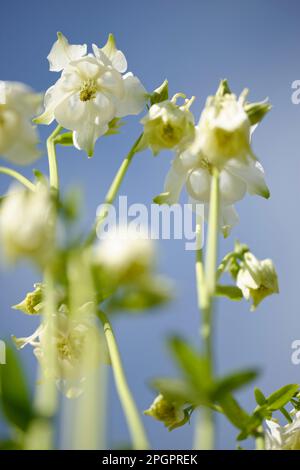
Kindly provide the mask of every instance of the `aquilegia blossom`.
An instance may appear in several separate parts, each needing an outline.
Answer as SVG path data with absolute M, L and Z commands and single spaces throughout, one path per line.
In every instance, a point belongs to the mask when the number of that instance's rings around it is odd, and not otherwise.
M 139 79 L 129 72 L 123 75 L 127 68 L 127 64 L 124 54 L 116 48 L 113 35 L 110 35 L 106 44 L 102 49 L 93 44 L 93 54 L 87 54 L 87 45 L 70 45 L 67 40 L 62 34 L 58 32 L 58 39 L 53 46 L 48 57 L 51 71 L 62 72 L 61 76 L 57 82 L 47 90 L 45 97 L 45 112 L 35 121 L 44 124 L 49 124 L 55 119 L 63 127 L 72 131 L 74 144 L 79 149 L 84 149 L 89 156 L 93 155 L 94 145 L 98 137 L 107 132 L 109 122 L 115 118 L 119 118 L 133 114 L 139 114 L 145 105 L 147 98 L 147 94 Z
M 203 203 L 206 209 L 209 203 L 213 166 L 218 167 L 220 174 L 220 204 L 221 208 L 220 227 L 226 236 L 233 225 L 237 223 L 238 217 L 233 204 L 242 199 L 247 191 L 251 194 L 257 194 L 268 199 L 269 191 L 265 182 L 263 168 L 252 152 L 250 139 L 253 128 L 246 112 L 245 93 L 238 99 L 232 93 L 226 93 L 220 96 L 217 91 L 216 96 L 208 98 L 206 106 L 195 129 L 195 137 L 193 142 L 177 153 L 165 180 L 164 193 L 160 196 L 160 201 L 172 204 L 177 202 L 184 184 L 190 197 L 190 203 Z

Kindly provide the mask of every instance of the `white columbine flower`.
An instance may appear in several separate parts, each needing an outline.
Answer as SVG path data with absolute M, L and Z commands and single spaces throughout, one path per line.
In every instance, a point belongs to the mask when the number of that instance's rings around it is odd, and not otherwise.
M 14 82 L 0 81 L 0 155 L 13 163 L 22 165 L 29 164 L 36 160 L 40 155 L 37 145 L 39 140 L 36 129 L 32 124 L 32 119 L 39 111 L 41 104 L 41 95 L 35 93 L 28 87 L 22 83 Z
M 177 98 L 182 95 L 178 94 L 173 97 L 170 101 L 166 100 L 151 106 L 148 113 L 141 121 L 144 126 L 143 144 L 150 147 L 154 155 L 158 154 L 162 149 L 174 149 L 182 146 L 193 139 L 195 130 L 194 123 L 194 116 L 189 110 L 194 98 L 190 100 L 185 100 L 184 104 L 180 106 L 176 105 Z
M 192 204 L 196 203 L 205 205 L 205 215 L 207 216 L 212 176 L 212 170 L 215 165 L 220 170 L 220 227 L 226 237 L 231 229 L 238 221 L 238 216 L 234 207 L 234 203 L 242 199 L 247 191 L 251 194 L 255 194 L 268 198 L 270 194 L 265 182 L 263 168 L 253 155 L 250 145 L 251 126 L 247 115 L 242 106 L 245 94 L 238 101 L 233 94 L 227 93 L 221 97 L 217 95 L 210 98 L 202 114 L 198 125 L 195 130 L 195 136 L 193 142 L 178 152 L 165 181 L 164 193 L 158 197 L 156 201 L 172 204 L 178 202 L 181 191 L 185 185 Z
M 255 310 L 256 308 L 263 299 L 268 296 L 279 292 L 278 279 L 274 265 L 271 259 L 258 260 L 252 253 L 248 252 L 244 254 L 244 258 L 237 276 L 236 284 L 242 290 L 244 297 L 248 300 L 252 297 L 253 303 L 251 310 Z
M 288 424 L 284 426 L 280 426 L 277 422 L 269 420 L 265 421 L 268 427 L 266 431 L 266 450 L 300 450 L 300 412 L 293 411 L 293 422 Z
M 40 184 L 35 192 L 24 190 L 16 186 L 12 188 L 0 206 L 0 236 L 2 248 L 6 256 L 11 262 L 21 257 L 29 257 L 42 264 L 50 254 L 53 246 L 54 234 L 53 206 L 48 189 L 44 186 Z
M 72 131 L 74 144 L 79 149 L 83 149 L 92 157 L 95 142 L 99 137 L 107 132 L 109 123 L 112 119 L 140 113 L 145 105 L 147 97 L 145 89 L 137 78 L 130 73 L 123 75 L 127 68 L 127 64 L 124 54 L 116 48 L 113 35 L 109 35 L 106 45 L 101 49 L 93 44 L 93 54 L 86 55 L 87 45 L 70 45 L 65 37 L 59 32 L 58 39 L 52 48 L 48 57 L 51 71 L 63 71 L 60 78 L 45 94 L 45 112 L 35 120 L 39 123 L 49 124 L 55 119 L 63 127 Z

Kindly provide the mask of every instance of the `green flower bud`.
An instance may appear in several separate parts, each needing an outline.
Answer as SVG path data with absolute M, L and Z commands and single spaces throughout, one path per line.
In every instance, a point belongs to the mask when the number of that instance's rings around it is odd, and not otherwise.
M 162 149 L 172 149 L 180 147 L 193 139 L 195 131 L 194 122 L 194 118 L 189 108 L 193 100 L 186 100 L 184 105 L 178 106 L 176 103 L 177 98 L 183 95 L 175 95 L 171 101 L 162 101 L 151 106 L 148 113 L 141 121 L 144 126 L 144 134 L 142 143 L 144 147 L 150 147 L 154 155 L 157 155 Z
M 27 294 L 24 300 L 18 304 L 15 305 L 11 308 L 15 309 L 20 310 L 26 314 L 31 315 L 35 315 L 40 314 L 43 307 L 42 298 L 43 300 L 43 285 L 40 283 L 36 283 L 35 285 L 34 283 L 35 290 L 32 292 L 27 293 Z
M 185 414 L 182 408 L 182 406 L 168 400 L 160 393 L 155 399 L 149 409 L 143 412 L 145 415 L 150 416 L 164 423 L 164 425 L 170 429 L 177 427 L 181 422 L 185 420 Z

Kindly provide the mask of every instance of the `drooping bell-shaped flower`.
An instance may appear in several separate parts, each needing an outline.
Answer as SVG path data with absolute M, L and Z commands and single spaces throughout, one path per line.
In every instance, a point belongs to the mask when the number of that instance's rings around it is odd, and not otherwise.
M 155 399 L 151 405 L 150 408 L 143 412 L 145 415 L 150 416 L 157 420 L 162 422 L 168 429 L 173 429 L 179 425 L 185 419 L 185 415 L 183 410 L 183 406 L 177 403 L 173 402 L 166 398 L 160 393 Z
M 242 199 L 247 192 L 269 198 L 269 191 L 265 183 L 263 167 L 253 155 L 250 145 L 251 120 L 243 109 L 244 97 L 239 101 L 229 91 L 222 81 L 217 95 L 209 100 L 207 105 L 201 116 L 199 123 L 195 128 L 195 135 L 193 141 L 178 151 L 165 180 L 164 191 L 156 200 L 160 202 L 171 204 L 177 203 L 184 185 L 189 195 L 191 204 L 203 204 L 205 208 L 205 213 L 207 217 L 213 168 L 217 166 L 219 170 L 220 198 L 220 228 L 226 236 L 238 221 L 238 216 L 234 207 L 234 203 Z M 257 105 L 256 114 L 262 118 L 262 113 L 257 112 L 266 104 Z M 218 140 L 222 133 L 225 141 Z

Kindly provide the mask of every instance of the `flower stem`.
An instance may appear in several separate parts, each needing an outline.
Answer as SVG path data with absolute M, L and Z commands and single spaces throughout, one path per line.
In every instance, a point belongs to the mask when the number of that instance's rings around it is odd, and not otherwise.
M 0 166 L 0 173 L 2 173 L 8 175 L 12 177 L 18 181 L 31 191 L 35 191 L 36 190 L 36 186 L 28 179 L 24 176 L 15 170 L 5 167 Z
M 137 152 L 137 148 L 142 138 L 143 132 L 138 138 L 121 164 L 116 174 L 106 195 L 99 214 L 96 219 L 93 229 L 89 235 L 86 241 L 87 245 L 91 244 L 95 239 L 97 235 L 97 231 L 100 229 L 102 224 L 106 218 L 108 214 L 108 210 L 107 206 L 113 204 L 114 201 L 129 167 L 133 157 Z
M 216 286 L 216 274 L 217 262 L 218 240 L 219 216 L 219 173 L 217 169 L 214 169 L 210 197 L 210 207 L 208 231 L 208 238 L 205 269 L 203 263 L 203 255 L 202 248 L 198 245 L 196 256 L 196 276 L 199 308 L 202 313 L 202 325 L 201 334 L 204 345 L 204 353 L 207 360 L 210 373 L 213 376 L 214 363 L 213 358 L 212 335 L 213 323 L 213 298 L 215 294 Z M 209 408 L 204 408 L 197 422 L 195 437 L 195 449 L 209 450 L 214 448 L 215 433 L 214 414 L 213 410 Z M 198 222 L 196 233 L 199 241 L 202 228 Z
M 55 139 L 59 134 L 61 132 L 62 128 L 61 126 L 57 126 L 56 128 L 48 138 L 47 141 L 47 151 L 48 155 L 49 169 L 50 187 L 57 191 L 58 191 L 59 187 L 59 179 L 57 163 L 56 152 L 56 146 Z
M 103 325 L 105 335 L 112 365 L 116 386 L 123 409 L 125 415 L 127 420 L 128 426 L 132 438 L 134 450 L 138 450 L 149 449 L 149 445 L 141 419 L 127 382 L 123 368 L 119 351 L 111 325 L 107 317 L 104 312 L 100 311 L 99 310 L 98 315 Z
M 256 450 L 265 450 L 265 440 L 264 433 L 262 425 L 259 429 L 259 433 L 260 433 L 258 437 L 257 436 L 255 442 L 256 444 Z

